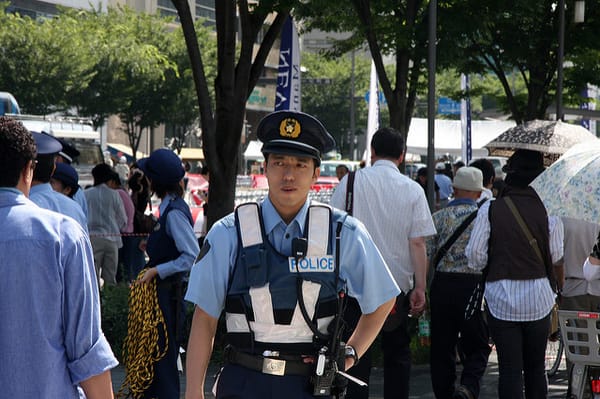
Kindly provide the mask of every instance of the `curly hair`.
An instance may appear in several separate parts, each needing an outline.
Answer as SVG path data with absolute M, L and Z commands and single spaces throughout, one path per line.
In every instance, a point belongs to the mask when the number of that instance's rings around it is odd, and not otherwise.
M 37 153 L 36 145 L 32 135 L 20 122 L 8 117 L 0 117 L 0 169 L 3 173 L 0 173 L 0 187 L 17 187 L 21 173 L 29 161 L 36 159 Z

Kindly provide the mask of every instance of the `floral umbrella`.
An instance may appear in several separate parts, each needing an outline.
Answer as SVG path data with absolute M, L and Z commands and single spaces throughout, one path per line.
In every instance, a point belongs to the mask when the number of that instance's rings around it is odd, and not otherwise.
M 545 164 L 549 165 L 557 159 L 570 148 L 574 145 L 582 142 L 598 140 L 595 136 L 586 129 L 580 126 L 559 121 L 533 120 L 511 128 L 504 132 L 485 146 L 492 156 L 505 156 L 509 157 L 516 149 L 525 149 L 539 151 L 545 154 Z
M 600 140 L 596 141 L 578 144 L 568 151 L 534 180 L 531 184 L 542 200 L 550 215 L 565 216 L 600 224 Z

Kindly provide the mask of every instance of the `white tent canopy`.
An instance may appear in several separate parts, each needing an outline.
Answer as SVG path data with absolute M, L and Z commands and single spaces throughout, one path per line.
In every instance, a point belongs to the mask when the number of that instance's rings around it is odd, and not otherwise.
M 252 160 L 253 161 L 260 161 L 260 162 L 264 161 L 264 157 L 261 151 L 262 146 L 262 142 L 258 140 L 250 140 L 247 147 L 244 153 L 244 157 L 246 161 Z
M 437 119 L 435 122 L 435 133 L 434 140 L 436 157 L 446 154 L 452 155 L 456 157 L 461 156 L 462 140 L 461 120 L 443 120 Z M 511 127 L 515 126 L 515 121 L 486 121 L 478 120 L 471 122 L 472 151 L 473 157 L 480 157 L 488 155 L 488 151 L 483 146 Z M 426 118 L 412 118 L 407 140 L 407 152 L 422 155 L 427 155 L 428 122 Z

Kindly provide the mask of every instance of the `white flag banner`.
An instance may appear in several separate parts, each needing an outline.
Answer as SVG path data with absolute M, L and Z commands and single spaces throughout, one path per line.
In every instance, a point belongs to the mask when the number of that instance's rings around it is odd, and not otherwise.
M 365 146 L 365 150 L 363 155 L 363 159 L 368 167 L 371 163 L 371 141 L 374 134 L 379 127 L 379 100 L 378 81 L 377 74 L 374 62 L 372 61 L 371 65 L 370 82 L 368 109 L 368 118 L 366 139 Z
M 276 93 L 275 106 L 275 111 L 284 110 L 296 111 L 301 112 L 301 82 L 300 59 L 300 54 L 298 33 L 296 29 L 291 16 L 289 16 L 286 21 L 282 30 Z

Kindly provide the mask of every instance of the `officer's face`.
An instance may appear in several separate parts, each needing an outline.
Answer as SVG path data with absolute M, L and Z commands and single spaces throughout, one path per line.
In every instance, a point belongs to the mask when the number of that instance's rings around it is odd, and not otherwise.
M 316 182 L 320 172 L 319 168 L 315 168 L 315 162 L 313 158 L 287 155 L 270 154 L 265 168 L 265 172 L 269 186 L 269 197 L 282 218 L 289 223 L 300 209 L 306 200 L 309 191 L 312 184 Z

